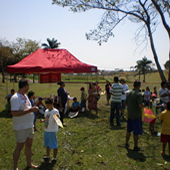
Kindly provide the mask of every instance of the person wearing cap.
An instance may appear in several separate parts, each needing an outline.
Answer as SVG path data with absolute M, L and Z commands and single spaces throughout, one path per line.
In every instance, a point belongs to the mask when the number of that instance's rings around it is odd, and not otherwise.
M 86 106 L 87 94 L 85 91 L 85 88 L 83 87 L 80 88 L 81 94 L 81 103 L 80 104 L 81 108 L 85 108 L 86 110 Z
M 150 106 L 149 104 L 150 108 L 156 117 L 157 113 L 157 108 L 161 108 L 165 106 L 161 104 L 157 104 L 155 100 L 157 97 L 155 93 L 152 93 L 151 95 Z M 150 134 L 154 134 L 155 133 L 154 126 L 156 119 L 155 119 L 150 122 L 149 131 L 152 133 Z
M 128 92 L 129 88 L 127 84 L 124 83 L 126 83 L 124 79 L 122 79 L 124 78 L 120 79 L 120 83 L 122 84 L 124 92 L 125 92 L 125 94 L 122 94 L 121 101 L 121 114 L 122 118 L 126 119 L 126 117 L 124 115 L 124 111 L 126 107 L 125 101 L 126 101 L 126 92 Z
M 106 80 L 105 90 L 106 92 L 106 96 L 107 104 L 105 105 L 109 105 L 109 103 L 111 96 L 110 90 L 111 88 L 111 82 L 110 84 L 109 80 Z
M 150 104 L 150 108 L 156 117 L 156 109 L 157 105 L 155 101 L 156 97 L 157 98 L 156 94 L 152 93 L 151 98 Z M 152 120 L 150 123 L 149 130 L 151 133 L 152 135 L 155 131 L 154 130 L 154 126 L 156 119 Z

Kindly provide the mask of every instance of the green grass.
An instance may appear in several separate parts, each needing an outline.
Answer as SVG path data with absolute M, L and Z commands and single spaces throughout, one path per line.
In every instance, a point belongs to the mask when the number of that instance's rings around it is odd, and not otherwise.
M 39 165 L 41 170 L 58 170 L 62 169 L 75 170 L 166 170 L 170 169 L 170 157 L 162 157 L 160 153 L 161 149 L 161 145 L 159 137 L 151 136 L 149 132 L 149 124 L 145 123 L 143 124 L 144 132 L 140 138 L 139 145 L 145 150 L 142 152 L 136 152 L 132 151 L 133 147 L 133 138 L 130 139 L 130 147 L 129 151 L 124 148 L 126 129 L 126 121 L 121 120 L 121 128 L 115 127 L 117 126 L 111 128 L 109 124 L 110 106 L 105 105 L 106 101 L 105 96 L 101 96 L 98 104 L 99 110 L 99 117 L 94 116 L 94 112 L 90 117 L 85 113 L 80 114 L 78 117 L 73 119 L 65 118 L 66 125 L 68 126 L 63 129 L 59 129 L 59 132 L 57 133 L 59 146 L 58 151 L 58 160 L 54 167 L 41 164 L 41 159 L 45 153 L 45 149 L 43 145 L 43 124 L 39 124 L 39 119 L 37 119 L 37 128 L 41 131 L 35 132 L 35 136 L 32 149 L 33 155 L 32 159 L 34 164 Z M 12 169 L 12 154 L 15 147 L 15 139 L 12 127 L 12 118 L 9 118 L 4 110 L 5 108 L 6 84 L 0 83 L 0 93 L 1 97 L 0 110 L 0 147 L 0 170 L 8 170 Z M 36 96 L 48 97 L 48 96 L 57 94 L 58 85 L 54 84 L 46 84 L 30 83 L 30 90 L 34 90 Z M 80 101 L 80 87 L 84 86 L 87 92 L 87 84 L 79 83 L 66 83 L 66 90 L 69 92 L 70 96 L 76 96 Z M 151 91 L 154 86 L 160 87 L 160 82 L 159 78 L 153 78 L 147 75 L 146 79 L 147 83 L 142 83 L 142 89 L 149 85 Z M 19 169 L 23 170 L 26 166 L 24 152 L 22 151 L 19 161 Z M 13 86 L 17 91 L 17 84 L 8 83 L 8 93 Z M 155 129 L 160 132 L 160 125 L 159 121 L 156 121 Z M 100 84 L 103 90 L 105 83 Z M 132 83 L 127 84 L 132 88 Z M 133 83 L 134 79 L 131 79 Z

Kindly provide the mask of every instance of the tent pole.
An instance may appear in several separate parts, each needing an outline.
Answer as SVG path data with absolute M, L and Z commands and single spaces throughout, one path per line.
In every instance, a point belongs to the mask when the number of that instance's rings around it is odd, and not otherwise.
M 88 87 L 89 83 L 88 78 L 88 72 L 87 75 L 87 90 L 88 92 Z
M 98 74 L 96 72 L 96 82 L 98 82 Z
M 7 73 L 6 80 L 6 97 L 8 94 L 8 75 Z
M 13 80 L 13 89 L 15 89 L 15 82 Z

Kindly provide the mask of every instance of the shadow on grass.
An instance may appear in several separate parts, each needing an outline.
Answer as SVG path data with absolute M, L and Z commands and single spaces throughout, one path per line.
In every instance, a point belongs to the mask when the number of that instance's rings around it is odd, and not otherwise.
M 167 154 L 162 154 L 162 158 L 168 162 L 170 162 L 170 156 L 166 155 Z
M 47 163 L 49 164 L 45 163 L 41 163 L 41 164 L 38 168 L 38 170 L 53 170 L 54 166 L 56 163 Z M 27 167 L 23 170 L 29 170 L 30 169 L 31 170 L 31 168 Z M 33 169 L 33 168 L 32 167 L 32 169 Z
M 8 115 L 10 114 L 6 111 L 8 110 L 4 110 L 0 112 L 0 119 L 1 117 L 6 118 L 10 118 L 12 117 Z
M 127 128 L 125 127 L 117 126 L 111 125 L 110 128 L 110 130 L 121 130 Z
M 127 149 L 128 152 L 127 155 L 130 159 L 133 159 L 137 161 L 144 162 L 146 161 L 146 157 L 143 153 L 135 151 L 134 151 L 131 149 Z

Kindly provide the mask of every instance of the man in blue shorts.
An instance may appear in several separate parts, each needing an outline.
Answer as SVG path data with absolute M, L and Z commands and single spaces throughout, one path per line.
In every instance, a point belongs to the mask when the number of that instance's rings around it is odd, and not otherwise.
M 126 140 L 125 147 L 129 148 L 129 144 L 128 144 L 130 137 L 132 131 L 133 131 L 134 139 L 134 151 L 138 151 L 143 150 L 139 147 L 138 146 L 138 135 L 142 135 L 142 109 L 144 106 L 143 102 L 142 101 L 142 95 L 139 90 L 141 86 L 141 82 L 139 81 L 135 81 L 133 87 L 134 85 L 134 89 L 127 95 L 126 101 L 128 116 L 127 127 Z

